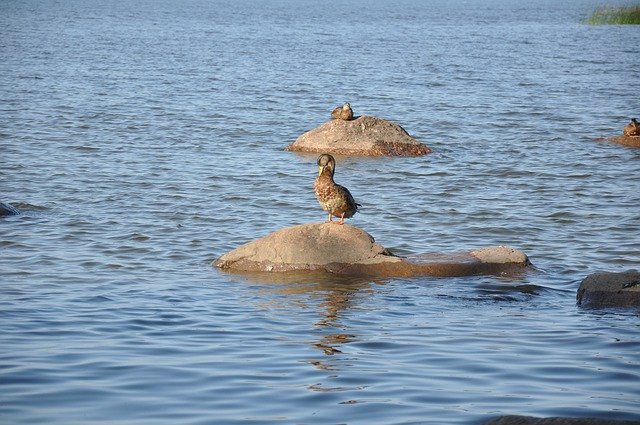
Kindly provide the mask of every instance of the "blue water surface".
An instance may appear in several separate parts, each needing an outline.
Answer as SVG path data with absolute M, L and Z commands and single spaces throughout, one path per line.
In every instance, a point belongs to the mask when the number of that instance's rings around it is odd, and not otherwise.
M 22 215 L 0 219 L 0 422 L 8 424 L 474 424 L 504 414 L 640 419 L 640 324 L 637 310 L 582 310 L 574 304 L 579 281 L 592 272 L 640 268 L 640 150 L 594 140 L 617 134 L 640 110 L 637 26 L 590 26 L 580 23 L 598 5 L 594 1 L 438 0 L 355 1 L 93 0 L 2 0 L 0 14 L 0 199 L 22 210 Z M 375 115 L 398 123 L 435 152 L 419 158 L 338 158 L 336 181 L 347 186 L 364 208 L 349 222 L 367 231 L 381 244 L 402 255 L 463 250 L 490 245 L 511 245 L 526 252 L 536 268 L 521 275 L 368 280 L 319 275 L 262 278 L 226 274 L 210 266 L 215 257 L 279 228 L 326 219 L 314 196 L 315 155 L 296 155 L 283 149 L 302 133 L 328 121 L 330 110 L 348 100 L 357 114 Z

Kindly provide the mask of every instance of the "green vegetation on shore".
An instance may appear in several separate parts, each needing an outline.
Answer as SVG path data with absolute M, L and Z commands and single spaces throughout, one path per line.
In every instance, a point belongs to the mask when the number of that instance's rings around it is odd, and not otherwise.
M 602 6 L 597 8 L 589 18 L 585 19 L 585 23 L 592 25 L 609 25 L 632 24 L 640 25 L 640 5 L 634 5 L 632 6 Z

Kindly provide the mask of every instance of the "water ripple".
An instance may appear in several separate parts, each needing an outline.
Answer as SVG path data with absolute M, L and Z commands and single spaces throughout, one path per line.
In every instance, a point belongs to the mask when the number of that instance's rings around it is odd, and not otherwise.
M 355 4 L 270 2 L 249 8 L 241 2 L 123 3 L 69 2 L 53 5 L 47 0 L 40 4 L 5 2 L 0 5 L 2 72 L 0 198 L 22 212 L 0 220 L 2 288 L 0 374 L 3 389 L 2 418 L 11 423 L 345 423 L 478 423 L 498 414 L 559 415 L 638 419 L 637 311 L 583 311 L 575 307 L 575 290 L 588 272 L 640 268 L 638 151 L 593 139 L 618 133 L 640 104 L 627 85 L 640 77 L 629 46 L 639 45 L 638 32 L 625 27 L 592 28 L 578 23 L 590 10 L 590 2 L 517 4 L 495 0 L 478 5 L 444 1 Z M 377 241 L 401 255 L 465 250 L 493 244 L 521 247 L 536 267 L 519 275 L 372 280 L 317 274 L 274 276 L 232 276 L 211 268 L 213 258 L 241 244 L 285 226 L 326 219 L 313 194 L 316 155 L 295 155 L 283 149 L 300 134 L 326 121 L 332 107 L 349 100 L 358 113 L 393 119 L 435 152 L 420 158 L 337 158 L 336 180 L 348 187 L 364 208 L 349 221 L 371 233 Z

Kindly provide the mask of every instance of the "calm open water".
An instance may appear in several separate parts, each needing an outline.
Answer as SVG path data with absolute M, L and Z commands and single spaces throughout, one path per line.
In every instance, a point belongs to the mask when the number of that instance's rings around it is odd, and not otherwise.
M 640 150 L 594 141 L 596 137 L 618 134 L 632 116 L 640 116 L 638 26 L 586 26 L 579 22 L 593 10 L 595 1 L 437 0 L 357 1 L 99 1 L 0 1 L 0 199 L 24 210 L 24 214 L 0 220 L 0 424 L 229 424 L 233 423 L 364 424 L 474 424 L 500 414 L 588 416 L 621 419 L 640 419 L 640 323 L 638 311 L 589 311 L 575 307 L 575 293 L 581 279 L 595 271 L 621 271 L 640 266 Z M 520 276 L 362 280 L 300 275 L 278 281 L 227 275 L 211 267 L 211 260 L 241 244 L 283 227 L 326 219 L 314 196 L 315 158 L 282 151 L 298 135 L 326 121 L 332 107 L 350 101 L 356 112 L 394 120 L 435 152 L 420 158 L 339 158 L 336 180 L 346 185 L 364 208 L 350 221 L 399 254 L 461 250 L 502 243 L 525 250 L 537 268 Z

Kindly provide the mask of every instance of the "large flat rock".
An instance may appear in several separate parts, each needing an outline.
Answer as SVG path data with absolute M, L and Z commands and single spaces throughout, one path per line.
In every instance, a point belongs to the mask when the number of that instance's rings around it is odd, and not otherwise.
M 510 247 L 488 247 L 469 251 L 452 253 L 435 253 L 404 257 L 395 256 L 387 249 L 375 242 L 374 238 L 363 230 L 347 224 L 339 225 L 332 223 L 312 223 L 281 229 L 256 240 L 245 244 L 219 257 L 213 264 L 223 270 L 233 272 L 266 272 L 321 271 L 345 275 L 385 277 L 403 277 L 427 275 L 434 276 L 461 276 L 479 274 L 498 274 L 520 270 L 530 264 L 526 255 L 520 251 Z
M 286 148 L 290 151 L 317 153 L 329 153 L 339 155 L 381 156 L 418 156 L 430 153 L 431 149 L 411 136 L 398 124 L 379 118 L 371 116 L 361 116 L 353 120 L 332 120 L 301 135 L 298 139 Z
M 630 270 L 623 272 L 599 272 L 588 275 L 581 283 L 577 292 L 577 304 L 582 307 L 599 308 L 622 307 L 640 307 L 640 273 L 636 270 Z

